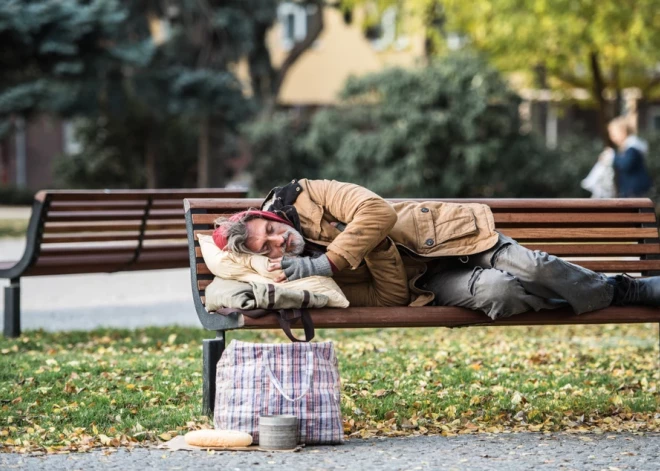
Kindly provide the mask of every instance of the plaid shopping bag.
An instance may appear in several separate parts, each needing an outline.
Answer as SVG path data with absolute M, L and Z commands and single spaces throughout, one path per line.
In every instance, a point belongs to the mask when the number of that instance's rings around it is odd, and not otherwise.
M 216 397 L 214 417 L 216 429 L 244 431 L 252 435 L 254 444 L 259 442 L 259 415 L 296 415 L 299 419 L 299 443 L 310 444 L 334 444 L 341 443 L 343 436 L 342 420 L 340 408 L 340 381 L 337 360 L 332 342 L 277 344 L 258 344 L 232 340 L 217 365 L 216 378 Z

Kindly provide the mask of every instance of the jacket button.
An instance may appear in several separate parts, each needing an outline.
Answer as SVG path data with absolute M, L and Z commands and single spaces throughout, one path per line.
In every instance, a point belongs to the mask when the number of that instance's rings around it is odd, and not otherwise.
M 434 244 L 434 240 L 432 239 L 427 239 L 425 242 L 426 245 L 428 246 L 432 246 Z
M 300 192 L 301 188 L 300 187 L 296 187 L 296 191 L 299 192 Z
M 421 207 L 421 212 L 425 213 L 429 212 L 429 209 L 425 207 L 423 207 L 422 209 Z

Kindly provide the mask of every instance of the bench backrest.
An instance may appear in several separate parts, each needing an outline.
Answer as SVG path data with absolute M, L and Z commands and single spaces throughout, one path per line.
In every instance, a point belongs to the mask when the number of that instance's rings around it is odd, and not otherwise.
M 496 228 L 531 249 L 538 249 L 567 259 L 596 271 L 610 273 L 626 272 L 632 275 L 652 275 L 660 272 L 660 246 L 654 206 L 651 200 L 640 198 L 603 200 L 591 199 L 477 199 L 473 200 L 445 199 L 440 201 L 465 202 L 477 202 L 489 205 L 494 213 Z M 217 217 L 260 206 L 262 199 L 185 199 L 184 203 L 190 255 L 193 295 L 200 320 L 207 329 L 217 330 L 222 323 L 217 315 L 208 315 L 204 308 L 204 290 L 214 278 L 204 263 L 196 237 L 197 233 L 212 234 L 213 222 Z
M 188 253 L 182 199 L 191 197 L 208 198 L 245 197 L 246 190 L 222 189 L 173 189 L 166 190 L 45 190 L 36 194 L 28 230 L 26 253 L 14 270 L 23 276 L 72 273 L 109 272 L 146 269 L 181 268 L 188 266 Z

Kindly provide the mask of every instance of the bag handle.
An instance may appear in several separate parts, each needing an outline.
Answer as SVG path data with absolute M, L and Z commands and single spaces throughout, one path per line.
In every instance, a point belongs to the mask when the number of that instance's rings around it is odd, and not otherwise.
M 314 338 L 315 332 L 313 322 L 308 310 L 306 309 L 283 309 L 275 312 L 279 323 L 286 336 L 293 342 L 309 342 Z M 303 340 L 296 338 L 291 331 L 291 325 L 300 318 L 301 319 L 305 335 L 305 339 Z
M 313 321 L 307 309 L 282 309 L 278 310 L 270 309 L 258 309 L 246 310 L 238 308 L 221 308 L 214 312 L 222 315 L 241 314 L 247 317 L 257 319 L 271 314 L 275 315 L 278 320 L 280 326 L 288 338 L 293 342 L 309 342 L 315 337 L 315 331 Z M 296 338 L 291 331 L 291 325 L 295 323 L 298 319 L 301 319 L 305 335 L 304 340 Z
M 285 393 L 281 384 L 272 371 L 270 367 L 270 352 L 264 351 L 263 355 L 264 367 L 267 371 L 271 382 L 285 399 L 291 402 L 296 402 L 303 398 L 308 393 L 311 388 L 313 378 L 314 354 L 311 350 L 307 352 L 307 385 L 303 392 L 297 398 L 292 398 Z

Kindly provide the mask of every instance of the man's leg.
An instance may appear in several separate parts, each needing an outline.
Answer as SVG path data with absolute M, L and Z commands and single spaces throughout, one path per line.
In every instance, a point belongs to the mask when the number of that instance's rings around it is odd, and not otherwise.
M 424 287 L 435 294 L 435 305 L 458 306 L 481 311 L 493 319 L 515 315 L 532 310 L 551 309 L 566 305 L 565 301 L 554 299 L 548 299 L 529 293 L 516 277 L 503 271 L 491 268 L 473 267 L 462 265 L 442 268 L 435 270 L 435 274 L 428 277 Z
M 516 277 L 527 292 L 545 298 L 562 299 L 567 301 L 577 314 L 591 311 L 611 306 L 613 298 L 615 283 L 604 274 L 597 273 L 543 252 L 530 250 L 520 245 L 514 240 L 505 236 L 500 236 L 499 246 L 488 260 L 484 260 L 486 253 L 477 255 L 477 262 L 509 273 Z

